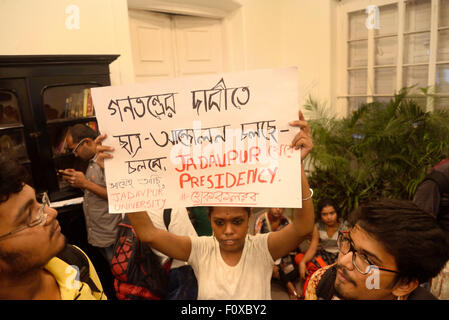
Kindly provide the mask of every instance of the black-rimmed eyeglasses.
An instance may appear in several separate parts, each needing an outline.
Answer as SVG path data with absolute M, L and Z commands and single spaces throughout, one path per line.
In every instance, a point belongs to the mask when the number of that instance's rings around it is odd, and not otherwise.
M 84 138 L 79 141 L 79 142 L 72 151 L 73 154 L 76 155 L 77 150 L 87 139 L 88 138 Z
M 337 241 L 337 245 L 340 252 L 344 255 L 348 254 L 349 252 L 353 252 L 352 261 L 353 265 L 357 271 L 364 275 L 368 274 L 374 268 L 388 272 L 399 273 L 398 271 L 393 270 L 380 267 L 372 263 L 364 254 L 360 253 L 355 249 L 352 241 L 349 234 L 349 231 L 339 231 Z

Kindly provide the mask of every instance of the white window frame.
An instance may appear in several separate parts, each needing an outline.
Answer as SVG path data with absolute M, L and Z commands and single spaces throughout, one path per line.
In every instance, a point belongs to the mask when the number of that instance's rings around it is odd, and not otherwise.
M 367 86 L 366 95 L 353 95 L 348 94 L 348 47 L 348 41 L 349 13 L 366 9 L 370 5 L 376 5 L 379 7 L 392 4 L 397 4 L 398 14 L 397 47 L 396 70 L 396 82 L 395 93 L 399 92 L 403 85 L 403 66 L 411 66 L 420 65 L 419 63 L 409 64 L 403 64 L 404 40 L 404 35 L 415 33 L 413 32 L 404 33 L 405 25 L 405 13 L 407 0 L 377 0 L 373 2 L 372 0 L 342 0 L 337 9 L 337 59 L 336 108 L 337 114 L 344 116 L 348 115 L 348 98 L 353 97 L 367 97 L 366 102 L 372 102 L 375 96 L 390 96 L 386 94 L 374 94 L 374 81 L 375 69 L 374 65 L 375 33 L 374 29 L 368 30 L 368 37 Z M 447 64 L 449 61 L 437 61 L 438 32 L 442 30 L 448 30 L 449 26 L 443 27 L 438 27 L 439 19 L 439 10 L 440 0 L 431 0 L 430 50 L 429 61 L 424 64 L 428 66 L 428 77 L 427 84 L 430 93 L 434 94 L 436 79 L 436 69 L 438 64 Z M 428 96 L 426 106 L 426 111 L 434 111 L 434 99 Z M 447 93 L 439 93 L 435 96 L 447 98 L 449 95 Z M 376 39 L 382 37 L 377 36 Z

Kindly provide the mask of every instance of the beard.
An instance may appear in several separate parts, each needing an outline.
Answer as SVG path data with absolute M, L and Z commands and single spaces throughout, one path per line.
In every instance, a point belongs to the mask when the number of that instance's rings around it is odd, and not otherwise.
M 355 297 L 351 297 L 351 296 L 344 292 L 340 285 L 337 284 L 337 280 L 335 280 L 334 285 L 334 292 L 336 297 L 343 300 L 355 300 Z M 346 279 L 350 282 L 349 283 L 353 284 L 356 289 L 357 287 L 357 283 L 352 279 L 350 277 L 347 273 L 347 270 L 343 267 L 337 264 L 336 265 L 336 269 L 341 271 Z
M 65 248 L 66 244 L 66 240 L 65 236 L 62 236 L 62 245 L 58 249 L 56 253 L 45 257 L 40 257 L 36 258 L 36 255 L 32 253 L 23 251 L 12 251 L 4 250 L 4 248 L 0 248 L 0 260 L 5 267 L 0 268 L 0 273 L 7 274 L 11 277 L 17 278 L 21 278 L 28 274 L 36 271 L 43 268 L 49 261 L 57 255 Z

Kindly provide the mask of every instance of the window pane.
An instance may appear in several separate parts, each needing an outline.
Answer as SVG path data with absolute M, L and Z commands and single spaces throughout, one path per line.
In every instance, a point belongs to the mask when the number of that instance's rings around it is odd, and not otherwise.
M 352 70 L 348 71 L 348 78 L 349 84 L 348 82 L 349 93 L 354 95 L 357 94 L 366 94 L 367 88 L 367 72 L 364 68 L 364 70 Z
M 410 0 L 406 2 L 405 32 L 417 31 L 430 30 L 431 12 L 431 0 Z
M 449 64 L 443 64 L 441 65 L 437 65 L 436 72 L 436 92 L 441 93 L 449 93 Z
M 428 62 L 429 58 L 430 50 L 430 33 L 426 33 L 414 34 L 404 36 L 404 63 L 407 64 L 419 63 Z
M 390 101 L 393 97 L 391 96 L 378 96 L 374 97 L 374 99 L 375 102 L 385 103 L 389 103 Z
M 385 35 L 392 34 L 397 34 L 398 26 L 398 12 L 396 3 L 391 5 L 388 5 L 379 7 L 379 19 L 380 29 L 375 29 L 375 36 Z
M 23 133 L 22 131 L 3 133 L 0 130 L 0 153 L 7 154 L 13 158 L 20 161 L 27 160 L 28 158 L 27 152 L 24 141 Z
M 434 110 L 445 109 L 449 109 L 449 98 L 445 97 L 436 97 L 434 103 Z
M 375 52 L 375 65 L 387 65 L 396 64 L 397 50 L 397 37 L 395 36 L 393 37 L 389 37 L 377 39 L 375 42 L 376 51 Z
M 0 90 L 0 125 L 13 124 L 20 124 L 21 122 L 20 111 L 19 113 L 17 97 L 12 92 L 4 90 Z
M 358 109 L 362 104 L 366 103 L 367 99 L 366 97 L 349 97 L 348 100 L 348 110 L 349 114 Z
M 440 14 L 439 15 L 439 27 L 448 27 L 449 25 L 449 0 L 440 0 L 440 5 L 439 10 Z
M 427 97 L 423 96 L 411 96 L 413 97 L 409 97 L 409 99 L 415 102 L 421 109 L 425 111 L 427 107 Z
M 394 68 L 376 68 L 375 71 L 375 94 L 393 94 L 395 90 L 396 82 L 396 69 Z
M 438 38 L 438 46 L 437 57 L 437 61 L 449 61 L 449 30 L 441 30 L 443 31 L 439 31 Z
M 427 87 L 428 79 L 428 66 L 426 65 L 424 66 L 423 66 L 404 67 L 403 71 L 404 87 L 406 87 L 415 86 L 411 92 L 420 92 L 419 88 L 422 88 Z
M 368 35 L 368 31 L 365 25 L 365 21 L 367 16 L 365 12 L 365 10 L 363 10 L 354 12 L 348 14 L 349 32 L 348 38 L 349 40 L 360 39 L 367 39 Z
M 356 41 L 354 42 L 350 42 L 348 45 L 349 60 L 348 63 L 349 67 L 352 67 L 367 66 L 367 41 Z

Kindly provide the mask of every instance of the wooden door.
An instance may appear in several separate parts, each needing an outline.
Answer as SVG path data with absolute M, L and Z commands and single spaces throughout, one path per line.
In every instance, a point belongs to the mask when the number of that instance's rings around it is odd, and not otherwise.
M 129 10 L 129 17 L 132 51 L 136 82 L 146 82 L 154 79 L 171 78 L 190 75 L 223 72 L 223 40 L 220 20 L 189 16 L 174 15 L 137 10 Z

